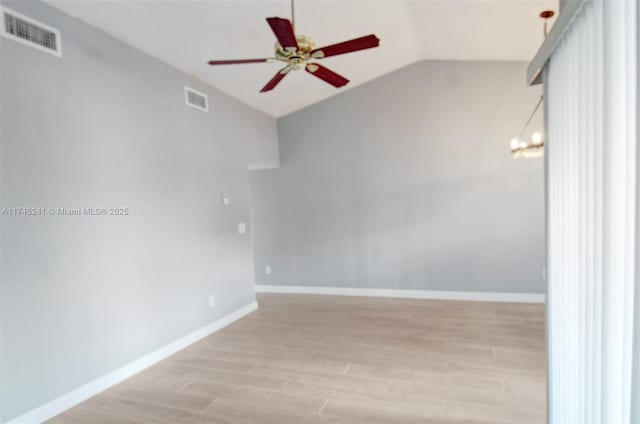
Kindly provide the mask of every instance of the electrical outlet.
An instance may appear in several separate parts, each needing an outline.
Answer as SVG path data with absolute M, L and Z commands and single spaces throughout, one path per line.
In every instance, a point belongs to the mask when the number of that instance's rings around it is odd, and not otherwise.
M 242 222 L 238 224 L 238 234 L 242 234 L 241 235 L 246 233 L 246 224 L 243 222 Z
M 214 307 L 216 303 L 216 300 L 214 295 L 212 294 L 210 295 L 209 296 L 209 305 L 210 307 Z
M 265 273 L 266 275 L 270 275 L 272 273 L 272 269 L 270 265 L 267 265 L 265 268 Z

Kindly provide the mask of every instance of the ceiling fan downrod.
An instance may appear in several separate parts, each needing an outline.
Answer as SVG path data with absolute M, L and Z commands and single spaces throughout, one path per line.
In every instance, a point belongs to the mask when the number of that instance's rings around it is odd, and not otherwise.
M 294 0 L 291 0 L 291 19 L 292 27 L 295 34 L 295 15 Z

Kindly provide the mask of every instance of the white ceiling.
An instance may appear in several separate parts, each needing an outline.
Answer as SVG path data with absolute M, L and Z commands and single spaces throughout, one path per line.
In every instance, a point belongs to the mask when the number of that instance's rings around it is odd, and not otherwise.
M 412 63 L 425 59 L 478 60 L 530 60 L 543 40 L 542 21 L 537 15 L 544 9 L 557 10 L 557 0 L 426 0 L 404 1 L 356 0 L 302 0 L 296 2 L 296 32 L 313 37 L 318 47 L 373 33 L 382 40 L 379 48 L 323 59 L 322 64 L 351 80 L 347 88 L 337 89 L 302 71 L 290 73 L 274 91 L 259 94 L 260 89 L 282 66 L 281 62 L 210 67 L 206 62 L 210 59 L 257 58 L 272 56 L 275 39 L 264 18 L 273 16 L 290 17 L 289 1 L 258 0 L 158 1 L 99 1 L 45 0 L 56 7 L 142 50 L 261 111 L 275 117 L 282 116 Z

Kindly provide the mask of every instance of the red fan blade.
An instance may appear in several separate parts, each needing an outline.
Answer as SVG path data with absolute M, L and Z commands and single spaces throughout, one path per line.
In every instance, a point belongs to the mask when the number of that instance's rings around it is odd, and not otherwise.
M 363 37 L 328 46 L 316 49 L 311 51 L 311 56 L 314 58 L 320 58 L 338 55 L 352 52 L 377 47 L 379 46 L 380 40 L 375 35 L 371 34 Z
M 271 90 L 274 89 L 287 74 L 290 70 L 290 68 L 286 67 L 278 71 L 278 72 L 261 90 L 260 92 L 266 92 Z
M 327 68 L 315 63 L 309 63 L 305 68 L 306 71 L 321 79 L 337 88 L 341 87 L 347 84 L 349 80 L 334 72 Z
M 220 65 L 237 64 L 258 63 L 267 62 L 272 59 L 270 58 L 266 58 L 262 59 L 249 59 L 227 60 L 211 60 L 207 63 L 210 65 Z
M 275 17 L 270 18 L 266 18 L 267 21 L 283 49 L 288 47 L 298 49 L 298 46 L 293 28 L 291 22 L 287 19 Z

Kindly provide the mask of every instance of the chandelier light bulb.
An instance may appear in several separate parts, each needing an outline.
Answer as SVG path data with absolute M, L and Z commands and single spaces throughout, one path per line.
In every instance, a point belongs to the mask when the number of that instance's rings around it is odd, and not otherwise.
M 532 144 L 536 146 L 540 146 L 542 143 L 542 134 L 539 132 L 534 132 L 531 137 Z
M 510 145 L 512 150 L 516 150 L 520 146 L 520 142 L 517 138 L 513 138 L 511 141 Z

